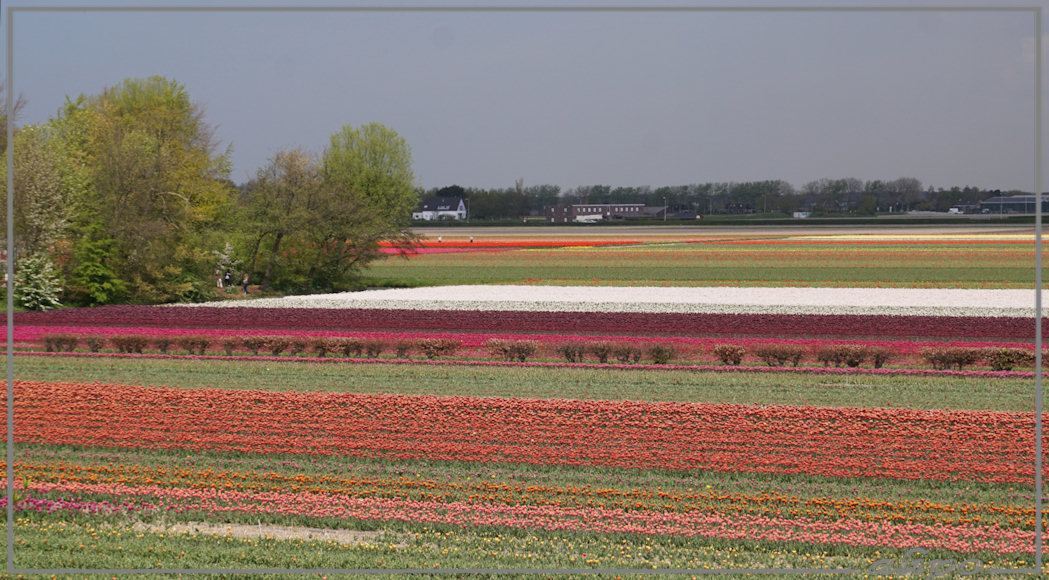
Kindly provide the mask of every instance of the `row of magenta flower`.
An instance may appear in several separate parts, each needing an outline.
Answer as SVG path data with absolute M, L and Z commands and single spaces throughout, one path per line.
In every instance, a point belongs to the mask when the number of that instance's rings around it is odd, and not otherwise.
M 1012 317 L 853 315 L 596 312 L 552 312 L 459 310 L 272 308 L 221 307 L 112 306 L 93 308 L 79 308 L 15 313 L 15 326 L 63 326 L 142 327 L 263 331 L 285 330 L 300 331 L 424 331 L 510 333 L 523 331 L 549 333 L 580 333 L 676 336 L 763 336 L 880 337 L 886 339 L 958 340 L 962 339 L 1031 341 L 1034 337 L 1032 319 Z M 1042 331 L 1049 333 L 1048 324 Z

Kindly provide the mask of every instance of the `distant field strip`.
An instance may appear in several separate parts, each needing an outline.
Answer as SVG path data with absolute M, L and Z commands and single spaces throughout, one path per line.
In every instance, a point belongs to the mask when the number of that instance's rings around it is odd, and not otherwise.
M 258 299 L 249 303 L 239 302 L 207 303 L 208 306 L 249 306 L 263 308 L 313 308 L 459 310 L 592 312 L 665 312 L 698 313 L 835 314 L 942 316 L 983 316 L 1026 317 L 1034 315 L 1034 290 L 930 289 L 902 288 L 769 288 L 707 287 L 685 288 L 648 287 L 592 287 L 580 288 L 557 286 L 474 285 L 470 286 L 446 286 Z

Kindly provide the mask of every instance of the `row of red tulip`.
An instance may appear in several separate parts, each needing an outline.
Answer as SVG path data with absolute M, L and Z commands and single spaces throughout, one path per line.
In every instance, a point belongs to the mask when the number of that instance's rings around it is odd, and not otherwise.
M 519 463 L 680 470 L 708 470 L 852 477 L 1027 483 L 1033 479 L 1034 420 L 1031 414 L 978 411 L 945 411 L 613 401 L 596 401 L 210 390 L 185 390 L 102 384 L 18 382 L 16 386 L 16 440 L 51 444 L 351 456 L 355 457 Z

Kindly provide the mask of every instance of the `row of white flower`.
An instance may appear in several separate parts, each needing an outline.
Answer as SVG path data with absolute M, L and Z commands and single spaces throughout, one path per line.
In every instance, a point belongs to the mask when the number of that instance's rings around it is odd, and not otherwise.
M 762 288 L 716 287 L 667 288 L 655 287 L 581 287 L 559 286 L 469 285 L 383 290 L 206 303 L 210 306 L 245 306 L 275 308 L 320 308 L 454 310 L 613 312 L 753 313 L 820 314 L 878 314 L 956 316 L 1034 316 L 1036 293 L 1032 290 L 927 289 L 893 288 Z

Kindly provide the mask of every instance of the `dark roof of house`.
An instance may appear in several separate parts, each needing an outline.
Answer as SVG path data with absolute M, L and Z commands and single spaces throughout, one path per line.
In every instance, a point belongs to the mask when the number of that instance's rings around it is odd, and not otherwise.
M 421 207 L 421 211 L 457 211 L 462 200 L 457 197 L 431 197 L 424 200 Z

